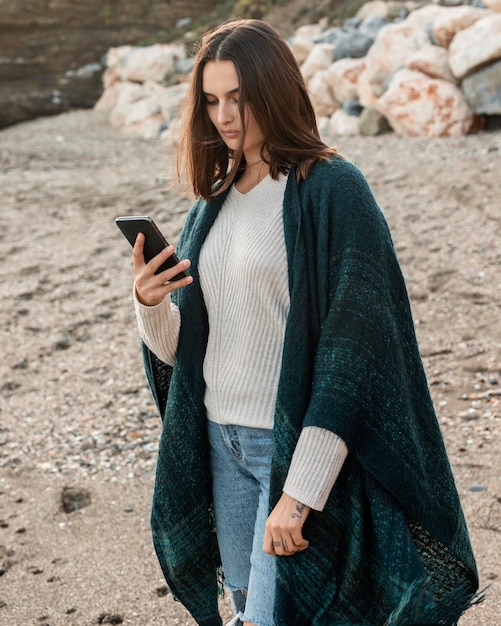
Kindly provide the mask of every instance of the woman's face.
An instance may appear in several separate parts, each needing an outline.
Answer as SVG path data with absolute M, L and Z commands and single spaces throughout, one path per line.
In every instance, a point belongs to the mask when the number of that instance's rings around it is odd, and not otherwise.
M 241 120 L 239 108 L 239 83 L 238 76 L 232 61 L 208 61 L 203 69 L 202 82 L 202 88 L 209 118 L 214 126 L 229 149 L 236 150 L 243 134 L 244 138 L 243 150 L 247 163 L 260 158 L 260 151 L 265 138 L 249 107 L 245 108 L 245 123 Z

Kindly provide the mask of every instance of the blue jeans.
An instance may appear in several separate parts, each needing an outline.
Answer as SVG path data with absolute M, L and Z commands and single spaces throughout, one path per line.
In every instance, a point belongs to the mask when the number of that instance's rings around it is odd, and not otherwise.
M 260 626 L 274 626 L 273 616 L 275 581 L 275 558 L 265 553 L 262 548 L 265 528 L 269 507 L 269 491 L 273 437 L 273 430 L 218 424 L 208 421 L 208 428 L 216 529 L 226 586 L 232 593 L 233 606 L 242 622 L 248 621 Z M 247 591 L 247 598 L 242 594 Z

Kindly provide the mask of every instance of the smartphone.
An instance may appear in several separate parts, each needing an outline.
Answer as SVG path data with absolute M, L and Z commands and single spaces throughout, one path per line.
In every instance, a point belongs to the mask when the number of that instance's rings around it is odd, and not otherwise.
M 115 219 L 115 222 L 132 246 L 134 246 L 138 234 L 143 233 L 145 237 L 144 248 L 144 258 L 147 263 L 169 245 L 167 241 L 150 216 L 120 216 Z M 163 271 L 176 265 L 180 261 L 174 253 L 159 267 L 155 274 L 159 274 Z M 182 271 L 171 279 L 173 281 L 181 279 L 188 276 L 187 271 Z

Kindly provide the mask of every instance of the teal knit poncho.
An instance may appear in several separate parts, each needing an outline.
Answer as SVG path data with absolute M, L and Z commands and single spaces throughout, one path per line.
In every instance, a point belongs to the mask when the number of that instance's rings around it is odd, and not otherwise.
M 305 425 L 330 429 L 345 441 L 350 452 L 323 512 L 311 511 L 303 530 L 310 548 L 291 557 L 277 557 L 275 620 L 277 626 L 303 626 L 455 624 L 472 600 L 479 583 L 466 525 L 430 395 L 416 340 L 407 294 L 387 225 L 361 172 L 349 162 L 337 158 L 317 163 L 307 180 L 297 185 L 293 167 L 290 174 L 284 200 L 284 229 L 287 248 L 291 305 L 287 323 L 274 424 L 274 442 L 270 510 L 279 499 L 299 434 Z M 175 368 L 168 368 L 143 345 L 145 370 L 163 421 L 151 518 L 154 546 L 170 591 L 184 604 L 200 626 L 221 626 L 217 603 L 221 587 L 221 570 L 212 516 L 202 369 L 208 333 L 208 320 L 198 277 L 199 252 L 224 200 L 196 202 L 189 213 L 177 247 L 178 256 L 191 258 L 194 283 L 174 293 L 182 318 Z

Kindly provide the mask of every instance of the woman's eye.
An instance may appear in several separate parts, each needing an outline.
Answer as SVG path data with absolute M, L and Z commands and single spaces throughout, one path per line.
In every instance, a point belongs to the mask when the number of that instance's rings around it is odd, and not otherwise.
M 209 106 L 214 106 L 219 104 L 219 101 L 216 99 L 206 99 L 206 105 Z M 238 97 L 232 97 L 231 99 L 231 103 L 235 105 L 238 105 L 239 101 Z

